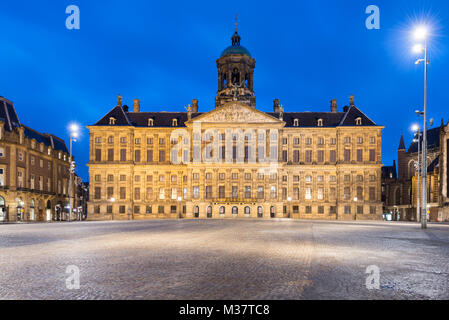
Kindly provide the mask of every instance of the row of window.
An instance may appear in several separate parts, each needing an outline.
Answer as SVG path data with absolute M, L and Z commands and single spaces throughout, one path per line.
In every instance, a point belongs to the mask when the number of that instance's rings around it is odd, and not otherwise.
M 319 136 L 316 141 L 317 145 L 325 145 L 325 138 Z M 293 145 L 300 145 L 300 137 L 293 137 Z M 329 145 L 336 145 L 338 139 L 334 138 L 329 138 Z M 142 138 L 134 138 L 134 144 L 138 145 L 142 145 Z M 110 136 L 106 139 L 108 144 L 114 144 L 114 136 Z M 361 137 L 357 137 L 356 140 L 357 144 L 363 144 L 365 138 Z M 127 137 L 120 137 L 119 140 L 121 144 L 127 144 Z M 308 137 L 309 138 L 305 138 L 305 145 L 312 145 L 312 138 Z M 165 145 L 166 141 L 166 138 L 158 138 L 159 145 Z M 344 144 L 351 144 L 351 137 L 347 136 L 349 137 L 344 137 Z M 150 137 L 147 140 L 147 145 L 154 145 L 154 138 Z M 102 137 L 95 137 L 95 144 L 102 144 Z M 258 137 L 258 141 L 265 141 L 265 135 L 259 133 Z M 369 144 L 376 144 L 376 138 L 374 137 L 369 137 Z M 194 134 L 192 139 L 199 141 L 200 139 L 199 135 Z M 285 145 L 288 143 L 288 138 L 282 138 L 282 144 Z M 213 135 L 206 135 L 206 140 L 209 141 Z M 248 135 L 244 135 L 244 140 L 248 141 L 250 139 Z M 235 133 L 232 138 L 236 142 L 238 138 Z M 225 134 L 221 134 L 221 140 L 224 141 L 225 139 Z M 275 141 L 277 140 L 277 135 L 270 138 Z M 173 144 L 178 142 L 177 139 L 170 142 Z
M 315 161 L 322 164 L 325 160 L 325 155 L 324 150 L 318 150 L 316 153 L 316 158 L 313 158 L 312 150 L 305 150 L 303 159 L 305 163 L 311 163 Z M 356 149 L 356 162 L 362 162 L 365 160 L 364 155 L 364 151 L 361 149 Z M 134 159 L 128 159 L 136 162 L 143 162 L 141 151 L 140 149 L 134 151 Z M 116 161 L 114 149 L 107 149 L 107 161 L 111 162 Z M 328 162 L 335 163 L 337 160 L 336 150 L 329 150 Z M 351 149 L 344 149 L 344 153 L 343 162 L 351 162 Z M 146 160 L 149 163 L 155 162 L 153 150 L 148 148 Z M 166 158 L 166 150 L 159 150 L 158 162 L 165 162 L 169 159 Z M 299 150 L 293 150 L 293 163 L 300 163 L 301 161 Z M 95 162 L 102 162 L 102 149 L 95 149 Z M 119 161 L 127 161 L 127 149 L 120 149 Z M 372 162 L 376 161 L 376 149 L 370 149 L 368 161 Z M 250 152 L 249 148 L 247 145 L 244 149 L 243 161 L 248 163 Z M 191 161 L 192 159 L 188 150 L 184 150 L 182 161 L 187 162 Z M 283 149 L 281 158 L 282 162 L 289 162 L 288 151 Z M 212 147 L 206 147 L 206 157 L 212 159 L 214 157 Z M 238 158 L 238 151 L 236 146 L 234 146 L 232 152 L 232 160 L 236 161 Z M 219 157 L 220 160 L 226 160 L 226 151 L 223 145 Z M 174 149 L 170 159 L 174 162 L 178 159 L 178 150 Z M 258 159 L 257 154 L 254 154 L 256 162 Z M 199 155 L 199 152 L 193 152 Z
M 292 200 L 312 200 L 314 191 L 316 191 L 316 200 L 324 200 L 325 196 L 325 187 L 319 187 L 314 189 L 309 187 L 305 188 L 303 196 L 301 196 L 299 187 L 292 188 L 293 194 Z M 343 192 L 343 199 L 347 201 L 364 201 L 365 191 L 363 187 L 359 186 L 353 190 L 349 187 L 344 187 Z M 178 200 L 178 188 L 159 188 L 158 199 L 162 200 L 167 199 Z M 377 201 L 376 187 L 368 187 L 368 201 Z M 244 199 L 251 199 L 254 195 L 251 186 L 244 186 L 243 195 Z M 231 198 L 238 199 L 241 194 L 238 186 L 231 186 Z M 329 200 L 336 200 L 337 196 L 337 188 L 331 186 L 328 190 Z M 265 199 L 265 186 L 258 186 L 256 195 L 257 199 Z M 213 199 L 213 186 L 205 186 L 205 199 Z M 269 189 L 269 197 L 272 199 L 278 199 L 277 187 L 272 185 Z M 115 199 L 114 194 L 114 187 L 106 187 L 106 200 Z M 127 196 L 127 187 L 119 187 L 119 200 L 126 200 Z M 192 193 L 192 199 L 200 199 L 200 186 L 193 186 Z M 227 195 L 225 186 L 218 186 L 218 198 L 225 199 Z M 154 200 L 153 187 L 147 187 L 145 196 L 146 200 Z M 141 188 L 137 186 L 134 190 L 134 200 L 141 200 Z M 101 200 L 101 187 L 94 187 L 94 199 Z M 287 188 L 281 188 L 281 196 L 282 200 L 289 200 Z M 182 188 L 182 199 L 188 199 L 188 188 Z M 166 194 L 168 192 L 171 194 Z
M 180 209 L 175 204 L 168 207 L 170 213 L 179 213 Z M 166 210 L 164 205 L 157 205 L 157 214 L 165 214 Z M 337 210 L 337 206 L 328 206 L 328 213 L 331 215 L 336 214 Z M 317 206 L 315 211 L 319 214 L 325 214 L 325 206 Z M 153 214 L 153 206 L 151 205 L 144 206 L 146 214 Z M 138 214 L 142 213 L 141 208 L 142 206 L 137 205 L 133 207 L 133 213 Z M 364 206 L 357 206 L 356 211 L 357 214 L 365 214 Z M 377 214 L 377 206 L 369 206 L 369 214 Z M 113 214 L 113 205 L 106 205 L 106 214 Z M 305 206 L 303 212 L 307 214 L 312 214 L 312 206 Z M 119 214 L 126 214 L 126 206 L 120 204 L 119 209 Z M 299 206 L 295 205 L 291 209 L 293 214 L 299 214 L 300 212 Z M 351 214 L 352 208 L 351 206 L 344 206 L 344 214 Z M 95 204 L 94 209 L 94 213 L 99 214 L 101 213 L 101 206 Z M 199 218 L 199 206 L 194 206 L 194 217 Z M 206 210 L 207 217 L 212 217 L 212 207 L 208 206 Z M 263 208 L 259 206 L 257 209 L 258 218 L 263 216 Z M 230 212 L 234 215 L 238 214 L 238 206 L 233 206 Z M 219 214 L 224 215 L 226 210 L 225 206 L 219 206 Z M 247 206 L 243 209 L 245 214 L 251 214 L 251 207 Z M 271 217 L 275 217 L 275 206 L 270 209 Z M 288 213 L 287 205 L 283 207 L 284 214 Z M 182 206 L 182 213 L 186 214 L 186 206 Z
M 263 173 L 258 173 L 256 176 L 258 180 L 264 180 L 266 176 L 271 180 L 277 180 L 277 173 L 273 173 L 266 175 Z M 316 175 L 316 182 L 325 182 L 325 176 L 323 175 Z M 312 183 L 314 178 L 310 175 L 306 175 L 304 179 L 306 183 Z M 213 174 L 209 172 L 205 172 L 205 180 L 213 180 Z M 354 179 L 358 182 L 364 182 L 364 175 L 356 175 Z M 192 173 L 192 179 L 196 181 L 200 180 L 200 173 Z M 244 180 L 252 180 L 253 176 L 251 173 L 244 173 Z M 240 174 L 235 172 L 231 174 L 231 180 L 238 180 Z M 179 176 L 175 175 L 169 175 L 170 181 L 173 182 L 177 182 Z M 166 176 L 162 174 L 158 176 L 158 182 L 166 182 Z M 343 182 L 351 182 L 351 175 L 343 175 Z M 226 174 L 224 173 L 218 173 L 218 180 L 226 180 Z M 335 175 L 329 175 L 329 182 L 337 182 L 337 176 Z M 114 175 L 108 173 L 107 178 L 107 182 L 114 182 Z M 293 182 L 300 182 L 300 175 L 293 175 L 292 178 Z M 128 175 L 119 175 L 119 181 L 125 182 Z M 134 182 L 141 182 L 141 175 L 134 175 Z M 153 175 L 146 175 L 146 182 L 153 182 Z M 376 182 L 376 175 L 369 175 L 369 182 Z M 94 177 L 95 182 L 101 182 L 101 175 L 97 174 Z M 282 175 L 282 181 L 287 183 L 288 179 L 288 175 Z M 183 182 L 187 182 L 188 177 L 184 175 L 183 177 Z

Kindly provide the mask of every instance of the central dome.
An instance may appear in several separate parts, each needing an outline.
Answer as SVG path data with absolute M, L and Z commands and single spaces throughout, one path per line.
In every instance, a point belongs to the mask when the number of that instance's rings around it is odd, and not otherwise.
M 251 57 L 251 55 L 249 51 L 244 47 L 239 45 L 240 46 L 234 46 L 232 45 L 228 47 L 222 52 L 221 57 L 226 56 L 224 55 L 241 54 L 246 55 L 250 57 Z
M 250 57 L 251 57 L 251 55 L 249 51 L 244 47 L 240 45 L 240 42 L 241 38 L 238 33 L 236 28 L 234 33 L 231 39 L 232 43 L 232 45 L 228 47 L 222 52 L 221 57 L 226 56 L 224 55 L 241 54 L 246 55 Z

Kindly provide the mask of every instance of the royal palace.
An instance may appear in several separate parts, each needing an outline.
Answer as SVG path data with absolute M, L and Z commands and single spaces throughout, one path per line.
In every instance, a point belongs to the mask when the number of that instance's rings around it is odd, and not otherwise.
M 167 218 L 282 218 L 356 220 L 382 220 L 381 183 L 381 146 L 382 126 L 377 125 L 356 106 L 351 95 L 348 105 L 339 112 L 336 100 L 332 100 L 327 112 L 284 112 L 284 107 L 275 98 L 272 112 L 262 112 L 256 106 L 256 98 L 253 88 L 253 77 L 255 62 L 249 51 L 240 44 L 241 39 L 236 29 L 230 46 L 224 50 L 217 61 L 218 75 L 218 89 L 213 110 L 200 113 L 197 99 L 182 112 L 141 112 L 139 99 L 134 99 L 132 111 L 122 103 L 122 97 L 118 97 L 117 105 L 96 123 L 88 127 L 90 134 L 90 157 L 89 162 L 90 194 L 88 206 L 88 220 L 103 220 Z

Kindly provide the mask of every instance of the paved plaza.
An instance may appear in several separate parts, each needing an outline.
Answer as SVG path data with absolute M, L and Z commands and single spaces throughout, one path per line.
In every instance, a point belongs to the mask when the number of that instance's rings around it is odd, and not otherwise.
M 0 225 L 0 299 L 392 299 L 449 299 L 449 225 L 430 224 L 426 231 L 422 231 L 416 223 L 296 221 L 288 220 L 153 220 L 149 221 L 46 223 Z M 368 290 L 365 284 L 368 276 L 366 268 L 374 265 L 380 269 L 380 288 Z M 69 265 L 79 269 L 80 289 L 68 289 L 65 280 L 74 274 L 66 272 Z

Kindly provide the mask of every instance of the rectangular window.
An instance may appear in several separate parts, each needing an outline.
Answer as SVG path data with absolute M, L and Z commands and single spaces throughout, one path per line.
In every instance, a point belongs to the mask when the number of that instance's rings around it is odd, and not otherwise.
M 120 187 L 120 199 L 126 199 L 126 187 Z
M 120 214 L 124 214 L 126 211 L 126 206 L 119 206 L 119 212 Z
M 108 161 L 114 161 L 114 149 L 108 149 Z
M 305 199 L 307 200 L 311 200 L 312 198 L 312 193 L 311 188 L 306 188 L 305 191 Z
M 153 188 L 151 187 L 147 187 L 146 192 L 146 199 L 148 200 L 152 200 L 153 198 Z
M 363 206 L 357 206 L 357 214 L 363 214 Z
M 318 206 L 318 214 L 324 214 L 324 206 Z
M 330 150 L 330 162 L 335 163 L 336 161 L 336 151 L 334 150 Z
M 165 188 L 160 188 L 159 191 L 159 199 L 165 199 Z
M 369 197 L 370 201 L 375 201 L 376 199 L 376 194 L 375 187 L 370 187 L 369 190 Z
M 140 188 L 135 188 L 134 191 L 134 199 L 136 200 L 140 200 Z
M 369 154 L 369 161 L 376 161 L 376 151 L 374 149 L 370 149 Z
M 357 152 L 357 162 L 363 162 L 363 151 L 362 149 L 358 149 Z
M 349 200 L 350 198 L 350 189 L 349 187 L 345 187 L 344 190 L 344 200 Z
M 376 206 L 370 206 L 370 214 L 376 214 Z
M 120 152 L 120 161 L 126 161 L 126 149 L 121 149 Z
M 329 214 L 336 214 L 336 206 L 330 206 L 329 210 Z
M 324 198 L 324 189 L 322 188 L 318 188 L 317 191 L 317 199 L 319 200 L 323 200 Z
M 167 161 L 165 159 L 165 150 L 159 150 L 159 162 L 163 162 Z
M 135 150 L 135 162 L 140 162 L 141 160 L 141 151 L 139 150 Z
M 306 163 L 310 163 L 312 160 L 312 151 L 310 150 L 306 150 L 305 153 L 305 161 Z
M 321 163 L 322 162 L 324 162 L 324 151 L 322 150 L 318 150 L 317 153 L 317 161 Z
M 95 161 L 99 161 L 97 162 L 101 161 L 101 149 L 95 149 Z
M 107 187 L 107 199 L 111 199 L 113 196 L 113 187 Z
M 311 214 L 312 212 L 312 207 L 310 206 L 306 206 L 306 214 Z
M 264 199 L 264 188 L 263 186 L 259 186 L 257 191 L 257 195 L 258 199 Z
M 293 153 L 293 162 L 295 163 L 299 163 L 299 150 L 294 150 Z
M 271 199 L 276 199 L 277 197 L 277 191 L 276 186 L 271 186 L 270 189 L 270 195 Z
M 251 198 L 251 186 L 245 186 L 244 188 L 245 192 L 244 192 L 245 194 L 245 198 Z
M 349 149 L 345 149 L 344 152 L 344 161 L 346 162 L 350 162 L 350 151 Z
M 153 163 L 153 150 L 147 150 L 147 162 L 151 163 L 152 161 Z
M 212 186 L 206 186 L 206 199 L 211 199 L 212 197 Z
M 287 150 L 282 150 L 282 160 L 283 162 L 287 162 L 288 158 L 288 155 Z
M 344 209 L 345 214 L 350 214 L 351 212 L 351 206 L 345 206 Z
M 219 198 L 223 199 L 224 197 L 225 199 L 225 186 L 219 186 Z
M 164 214 L 164 206 L 163 205 L 159 205 L 158 208 L 158 213 L 160 214 Z
M 97 199 L 101 199 L 101 187 L 95 187 L 94 192 L 94 198 Z
M 147 205 L 146 208 L 146 213 L 148 214 L 152 214 L 152 206 L 151 205 Z
M 232 198 L 238 198 L 238 187 L 236 186 L 232 186 Z
M 107 213 L 110 214 L 112 213 L 112 205 L 108 205 L 107 208 Z
M 194 186 L 193 189 L 193 197 L 194 199 L 198 199 L 199 197 L 199 186 Z

